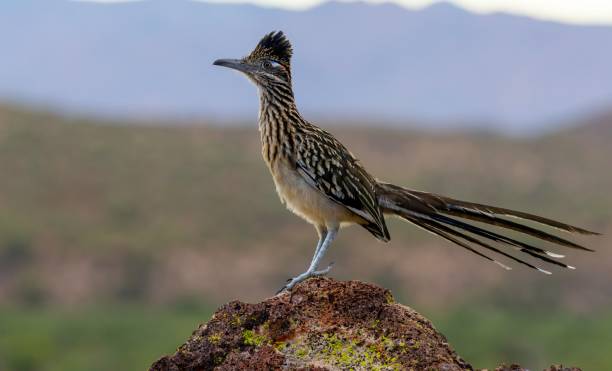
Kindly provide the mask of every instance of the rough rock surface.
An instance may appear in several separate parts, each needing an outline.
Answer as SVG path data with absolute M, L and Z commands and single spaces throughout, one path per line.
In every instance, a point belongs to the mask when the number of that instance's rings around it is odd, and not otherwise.
M 515 364 L 513 364 L 509 366 L 505 365 L 502 365 L 496 368 L 495 367 L 495 371 L 529 371 L 529 370 Z M 573 367 L 565 367 L 561 365 L 553 365 L 543 371 L 581 371 L 581 369 Z M 485 369 L 484 369 L 481 371 L 489 371 Z
M 449 345 L 443 335 L 436 331 L 430 322 L 412 309 L 395 302 L 389 291 L 374 285 L 356 281 L 340 282 L 327 278 L 315 278 L 297 285 L 291 293 L 284 293 L 256 304 L 248 304 L 237 301 L 231 302 L 218 309 L 210 321 L 196 329 L 186 343 L 180 346 L 174 355 L 162 357 L 151 366 L 151 371 L 204 370 L 378 370 L 438 370 L 449 371 L 472 370 L 471 366 L 459 357 Z M 500 366 L 499 371 L 521 371 L 520 366 Z M 549 371 L 573 371 L 579 369 L 567 369 L 554 365 Z

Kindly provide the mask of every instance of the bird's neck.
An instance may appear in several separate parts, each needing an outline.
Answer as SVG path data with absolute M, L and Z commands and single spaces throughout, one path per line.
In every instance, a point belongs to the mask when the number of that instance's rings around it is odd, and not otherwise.
M 260 100 L 259 119 L 259 128 L 261 136 L 262 146 L 262 151 L 265 159 L 269 164 L 284 156 L 290 155 L 293 151 L 293 136 L 298 126 L 302 125 L 304 121 L 301 117 L 297 109 L 291 87 L 286 85 L 273 85 L 268 87 L 259 89 Z
M 260 108 L 259 112 L 260 116 L 260 124 L 262 123 L 262 119 L 266 119 L 271 116 L 276 118 L 280 113 L 282 118 L 284 114 L 288 115 L 292 112 L 298 112 L 295 102 L 293 92 L 291 86 L 278 84 L 279 85 L 272 85 L 265 87 L 260 87 L 259 91 L 260 103 Z

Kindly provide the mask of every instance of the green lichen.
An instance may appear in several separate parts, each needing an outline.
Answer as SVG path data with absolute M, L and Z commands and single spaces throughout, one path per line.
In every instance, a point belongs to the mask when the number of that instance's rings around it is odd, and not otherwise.
M 309 350 L 305 347 L 299 347 L 295 352 L 296 357 L 303 359 L 307 357 L 309 353 Z
M 380 343 L 388 350 L 393 350 L 396 346 L 396 345 L 393 340 L 383 335 L 383 336 L 380 337 Z
M 239 315 L 235 314 L 234 314 L 232 319 L 231 324 L 235 326 L 240 326 L 242 322 L 242 321 Z
M 325 361 L 338 366 L 343 369 L 352 369 L 357 367 L 372 370 L 401 370 L 401 365 L 397 363 L 397 357 L 392 356 L 387 353 L 386 349 L 389 344 L 395 345 L 391 339 L 384 340 L 380 345 L 372 344 L 365 346 L 361 346 L 354 340 L 343 339 L 335 334 L 323 334 L 323 348 L 321 351 Z M 386 345 L 381 344 L 386 342 Z
M 221 338 L 221 335 L 217 333 L 215 334 L 213 334 L 208 337 L 208 341 L 212 344 L 216 345 L 220 342 Z
M 350 366 L 355 360 L 355 355 L 356 353 L 354 340 L 353 342 L 348 342 L 334 334 L 332 335 L 324 334 L 324 338 L 326 345 L 323 351 L 323 353 L 340 365 L 345 366 Z
M 406 347 L 407 347 L 406 343 L 403 341 L 399 341 L 397 344 L 397 348 L 401 354 L 405 354 L 407 351 Z
M 287 343 L 283 342 L 276 342 L 274 345 L 274 347 L 277 351 L 282 352 L 284 351 L 287 346 Z
M 213 361 L 215 365 L 219 365 L 223 363 L 225 359 L 225 356 L 223 355 L 218 355 L 214 357 Z
M 395 301 L 393 295 L 389 292 L 387 292 L 385 296 L 386 296 L 386 300 L 387 304 L 391 304 L 395 303 Z
M 245 345 L 247 345 L 259 347 L 265 343 L 267 343 L 267 340 L 265 336 L 257 334 L 255 331 L 251 330 L 245 330 L 243 333 L 243 341 Z

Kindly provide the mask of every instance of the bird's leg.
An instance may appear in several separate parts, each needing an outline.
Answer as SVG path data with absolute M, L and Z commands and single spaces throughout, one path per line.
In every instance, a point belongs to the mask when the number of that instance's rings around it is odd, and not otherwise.
M 317 270 L 320 262 L 324 255 L 326 250 L 329 246 L 335 237 L 337 233 L 337 228 L 334 232 L 334 234 L 331 238 L 324 251 L 321 251 L 328 233 L 328 229 L 325 226 L 316 228 L 320 238 L 320 242 L 316 250 L 308 270 L 313 272 L 313 276 L 317 276 L 326 275 L 331 269 L 334 263 L 330 263 L 329 266 L 322 270 Z
M 314 267 L 315 271 L 318 267 L 318 265 L 315 265 L 316 258 L 327 235 L 328 231 L 327 227 L 322 225 L 319 225 L 314 228 L 316 228 L 319 239 L 318 240 L 317 246 L 314 253 L 309 267 Z
M 325 237 L 321 239 L 316 250 L 310 265 L 307 271 L 295 277 L 286 285 L 282 288 L 279 292 L 286 290 L 290 291 L 295 285 L 311 277 L 323 275 L 328 273 L 332 267 L 331 263 L 326 269 L 318 271 L 316 270 L 321 260 L 337 234 L 339 228 L 335 228 L 327 231 L 326 230 Z

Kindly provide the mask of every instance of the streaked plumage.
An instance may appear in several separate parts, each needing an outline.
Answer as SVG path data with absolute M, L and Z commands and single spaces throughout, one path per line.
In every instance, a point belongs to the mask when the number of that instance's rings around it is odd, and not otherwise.
M 272 32 L 262 39 L 250 55 L 240 60 L 217 60 L 215 64 L 239 70 L 258 86 L 260 98 L 259 124 L 263 157 L 273 177 L 279 196 L 289 209 L 315 226 L 319 235 L 319 242 L 312 261 L 307 271 L 292 280 L 285 288 L 290 289 L 298 282 L 311 276 L 328 273 L 329 269 L 317 271 L 320 261 L 342 224 L 360 224 L 377 238 L 385 242 L 391 239 L 383 215 L 396 215 L 428 231 L 460 246 L 505 268 L 511 269 L 478 249 L 485 249 L 545 273 L 549 272 L 521 258 L 516 257 L 503 250 L 504 246 L 545 262 L 566 268 L 575 269 L 557 260 L 561 255 L 469 223 L 464 220 L 479 222 L 512 230 L 555 244 L 588 251 L 592 250 L 547 232 L 507 219 L 512 217 L 535 222 L 568 232 L 583 234 L 597 234 L 587 230 L 527 213 L 491 206 L 457 200 L 447 197 L 409 189 L 378 181 L 366 171 L 354 155 L 331 134 L 305 120 L 296 108 L 291 81 L 291 59 L 293 52 L 291 45 L 282 32 Z

